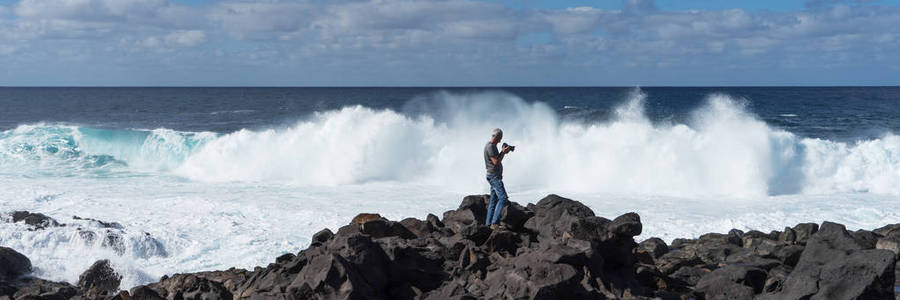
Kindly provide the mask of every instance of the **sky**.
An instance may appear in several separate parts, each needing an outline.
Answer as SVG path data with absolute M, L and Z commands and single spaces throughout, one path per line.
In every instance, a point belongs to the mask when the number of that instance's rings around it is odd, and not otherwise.
M 900 0 L 757 0 L 753 1 L 719 0 L 532 1 L 526 0 L 471 1 L 467 0 L 317 0 L 295 1 L 263 0 L 0 0 L 0 86 L 697 86 L 900 85 Z

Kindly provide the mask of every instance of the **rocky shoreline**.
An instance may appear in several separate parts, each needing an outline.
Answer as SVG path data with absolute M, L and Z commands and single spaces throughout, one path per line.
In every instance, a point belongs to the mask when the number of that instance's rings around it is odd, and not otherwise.
M 504 229 L 496 230 L 483 226 L 487 195 L 466 196 L 457 210 L 445 212 L 442 218 L 430 214 L 425 220 L 410 218 L 393 222 L 375 214 L 361 214 L 334 233 L 326 228 L 313 236 L 310 247 L 295 254 L 284 254 L 268 265 L 250 270 L 236 269 L 165 276 L 158 282 L 119 291 L 120 277 L 106 261 L 98 261 L 83 274 L 76 285 L 31 277 L 31 260 L 9 248 L 0 247 L 0 299 L 424 299 L 900 299 L 895 295 L 897 260 L 900 249 L 900 223 L 872 230 L 847 231 L 843 225 L 827 222 L 820 224 L 806 223 L 767 233 L 756 231 L 705 234 L 696 239 L 677 239 L 670 244 L 653 237 L 638 243 L 633 239 L 643 231 L 639 215 L 630 212 L 611 220 L 596 216 L 590 208 L 576 201 L 553 195 L 525 207 L 512 202 L 502 213 Z M 61 225 L 50 217 L 26 212 L 13 212 L 4 222 L 25 222 L 36 230 Z M 100 238 L 114 248 L 116 236 L 107 234 Z M 121 225 L 93 220 L 115 230 L 122 230 Z

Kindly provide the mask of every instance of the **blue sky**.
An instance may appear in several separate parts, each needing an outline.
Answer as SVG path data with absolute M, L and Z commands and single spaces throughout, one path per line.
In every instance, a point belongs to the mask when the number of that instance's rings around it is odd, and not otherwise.
M 662 0 L 589 1 L 355 0 L 324 1 L 236 0 L 209 1 L 193 0 L 0 0 L 0 86 L 471 86 L 635 86 L 786 85 L 900 85 L 900 0 L 814 0 L 810 1 Z

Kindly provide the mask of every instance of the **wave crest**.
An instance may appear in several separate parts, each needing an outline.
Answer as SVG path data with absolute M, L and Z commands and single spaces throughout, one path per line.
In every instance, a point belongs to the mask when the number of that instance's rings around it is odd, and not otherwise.
M 128 165 L 167 171 L 197 181 L 283 181 L 295 184 L 332 186 L 380 181 L 395 181 L 434 184 L 465 191 L 484 187 L 482 149 L 494 127 L 505 129 L 506 142 L 519 146 L 505 161 L 505 180 L 510 187 L 559 191 L 686 196 L 758 196 L 805 193 L 818 194 L 857 192 L 900 195 L 900 139 L 890 133 L 882 138 L 849 143 L 801 137 L 770 126 L 747 110 L 743 100 L 714 94 L 683 123 L 654 123 L 644 115 L 645 95 L 637 88 L 607 122 L 562 121 L 555 110 L 542 103 L 528 103 L 509 93 L 497 92 L 460 94 L 438 93 L 411 100 L 401 112 L 356 106 L 317 113 L 289 127 L 255 131 L 247 129 L 219 136 L 211 133 L 190 133 L 161 129 L 150 131 L 105 130 L 80 127 L 49 125 L 24 125 L 0 135 L 1 164 L 7 164 L 24 151 L 44 160 L 53 147 L 69 149 L 51 154 L 64 160 L 108 157 Z M 58 134 L 35 134 L 42 130 L 63 132 Z M 21 150 L 41 143 L 48 145 Z

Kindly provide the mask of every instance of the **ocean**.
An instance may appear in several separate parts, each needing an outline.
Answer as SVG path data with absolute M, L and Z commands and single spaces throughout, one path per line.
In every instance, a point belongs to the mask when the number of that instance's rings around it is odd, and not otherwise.
M 804 222 L 835 221 L 854 229 L 873 229 L 900 220 L 900 87 L 582 87 L 413 88 L 0 88 L 0 215 L 20 209 L 46 214 L 68 225 L 35 231 L 20 223 L 0 222 L 0 244 L 31 257 L 38 277 L 72 282 L 97 259 L 108 258 L 123 276 L 123 288 L 155 281 L 165 274 L 266 265 L 278 255 L 307 248 L 312 234 L 323 228 L 337 229 L 360 212 L 378 213 L 392 220 L 438 214 L 456 207 L 464 195 L 488 193 L 481 151 L 493 128 L 503 128 L 506 142 L 518 147 L 504 161 L 504 179 L 511 200 L 525 205 L 552 193 L 584 202 L 600 216 L 611 218 L 630 211 L 640 213 L 644 225 L 641 239 L 655 236 L 668 240 L 736 229 L 770 231 Z M 113 249 L 80 233 L 86 230 L 99 233 L 116 229 L 122 236 L 122 248 Z M 120 223 L 122 228 L 110 229 L 72 216 Z

